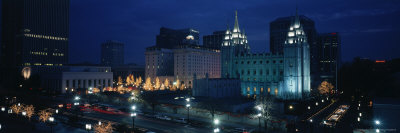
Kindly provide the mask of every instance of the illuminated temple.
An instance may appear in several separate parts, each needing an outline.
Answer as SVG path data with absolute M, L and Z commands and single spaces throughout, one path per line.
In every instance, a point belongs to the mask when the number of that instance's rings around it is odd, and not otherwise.
M 290 28 L 285 41 L 283 54 L 261 53 L 251 53 L 246 34 L 239 27 L 237 12 L 235 15 L 235 22 L 232 30 L 228 27 L 225 33 L 225 36 L 221 48 L 221 78 L 238 78 L 241 82 L 241 91 L 243 95 L 250 97 L 255 97 L 258 95 L 274 95 L 283 99 L 300 99 L 308 95 L 310 91 L 310 57 L 309 46 L 306 35 L 300 22 L 296 10 L 296 15 L 294 20 L 292 20 Z

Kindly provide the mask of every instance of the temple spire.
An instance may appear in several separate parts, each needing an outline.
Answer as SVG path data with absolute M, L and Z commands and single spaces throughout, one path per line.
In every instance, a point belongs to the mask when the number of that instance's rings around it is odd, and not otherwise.
M 240 32 L 239 26 L 238 22 L 237 11 L 235 11 L 235 22 L 233 32 Z

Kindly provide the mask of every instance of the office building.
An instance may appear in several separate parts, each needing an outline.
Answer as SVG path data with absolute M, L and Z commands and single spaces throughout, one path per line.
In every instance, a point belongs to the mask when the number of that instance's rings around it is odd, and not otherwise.
M 68 49 L 69 27 L 69 0 L 2 0 L 2 40 L 1 55 L 4 66 L 11 67 L 16 67 L 20 68 L 26 66 L 61 66 L 68 63 Z
M 194 79 L 193 75 L 197 75 L 196 78 L 205 78 L 207 74 L 211 78 L 220 78 L 221 75 L 220 70 L 221 69 L 220 64 L 220 59 L 221 59 L 219 50 L 214 50 L 206 48 L 199 46 L 187 45 L 189 46 L 183 46 L 177 49 L 173 49 L 174 59 L 174 74 L 175 80 L 179 80 L 181 85 L 185 85 L 187 87 L 192 88 L 193 84 L 193 79 Z
M 225 31 L 216 31 L 211 35 L 209 35 L 203 36 L 203 45 L 204 47 L 214 49 L 219 50 L 221 49 L 221 45 L 224 39 L 225 33 Z
M 335 32 L 331 32 L 333 33 L 320 33 L 318 36 L 318 44 L 320 53 L 319 58 L 319 71 L 320 81 L 327 81 L 337 86 L 337 73 L 340 65 L 341 59 L 341 41 L 339 33 Z
M 4 82 L 6 86 L 14 87 L 17 86 L 17 81 L 22 69 L 26 67 L 31 68 L 33 74 L 39 74 L 44 72 L 61 70 L 58 67 L 62 66 L 68 63 L 69 20 L 69 10 L 70 0 L 2 0 L 2 6 L 1 41 L 0 56 L 2 64 L 0 79 Z
M 108 41 L 106 42 L 101 44 L 101 64 L 105 66 L 109 66 L 113 67 L 123 65 L 124 63 L 124 44 L 119 42 L 113 41 Z
M 147 48 L 145 53 L 146 63 L 145 69 L 146 77 L 150 77 L 152 81 L 157 77 L 163 82 L 166 78 L 170 81 L 175 81 L 179 80 L 179 84 L 184 86 L 188 88 L 192 88 L 193 76 L 195 73 L 198 78 L 205 78 L 206 74 L 208 74 L 210 78 L 219 78 L 221 74 L 220 73 L 220 54 L 219 50 L 208 49 L 198 45 L 182 45 L 174 49 L 167 49 L 159 48 L 155 46 Z
M 160 48 L 165 48 L 169 49 L 178 47 L 181 45 L 198 45 L 199 43 L 199 31 L 191 28 L 185 29 L 180 29 L 178 30 L 162 27 L 161 26 L 159 35 L 156 36 L 156 46 Z

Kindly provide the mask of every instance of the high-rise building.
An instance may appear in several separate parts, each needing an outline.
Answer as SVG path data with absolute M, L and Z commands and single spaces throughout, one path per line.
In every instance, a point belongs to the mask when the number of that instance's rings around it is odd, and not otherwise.
M 174 77 L 182 83 L 179 83 L 188 87 L 192 88 L 193 85 L 194 75 L 196 75 L 196 78 L 205 78 L 207 74 L 209 78 L 220 78 L 221 74 L 220 59 L 221 59 L 219 50 L 214 50 L 197 46 L 190 45 L 188 46 L 182 46 L 181 48 L 173 50 L 174 56 Z
M 101 64 L 105 66 L 109 66 L 113 67 L 123 65 L 124 63 L 124 44 L 119 42 L 113 41 L 108 41 L 106 42 L 101 44 Z
M 158 46 L 152 46 L 154 47 L 150 47 L 146 48 L 145 57 L 145 77 L 156 78 L 154 77 L 161 76 L 173 76 L 174 74 L 174 57 L 173 52 L 171 49 L 167 49 L 156 47 Z
M 20 68 L 24 66 L 61 66 L 68 63 L 68 49 L 69 27 L 69 7 L 70 1 L 68 0 L 2 0 L 2 39 L 1 56 L 3 63 L 6 67 Z
M 317 42 L 317 32 L 316 30 L 314 21 L 307 17 L 302 15 L 299 15 L 299 20 L 303 27 L 303 29 L 307 37 L 307 43 L 309 44 L 310 50 L 310 70 L 312 81 L 317 81 L 313 79 L 317 79 L 319 70 L 318 66 L 319 58 L 319 50 Z M 283 50 L 287 35 L 288 32 L 292 22 L 294 20 L 295 16 L 290 16 L 288 17 L 284 17 L 278 18 L 270 23 L 270 51 L 273 53 L 277 53 L 281 54 L 285 51 Z M 313 85 L 317 84 L 318 83 L 313 83 Z
M 26 67 L 29 67 L 33 74 L 40 74 L 49 71 L 58 71 L 62 69 L 59 67 L 68 63 L 69 25 L 69 10 L 70 0 L 2 0 L 2 15 L 1 34 L 2 38 L 1 47 L 1 55 L 2 67 L 0 77 L 7 86 L 16 86 L 17 80 L 21 70 Z
M 176 30 L 163 27 L 162 28 L 161 26 L 159 35 L 156 36 L 156 46 L 160 48 L 167 48 L 169 49 L 179 47 L 179 45 L 198 45 L 199 43 L 199 31 L 196 30 L 191 28 L 186 29 L 182 29 Z
M 318 36 L 318 44 L 320 53 L 319 58 L 319 71 L 320 80 L 323 81 L 327 81 L 333 84 L 337 84 L 337 74 L 338 70 L 341 60 L 341 40 L 339 34 L 340 33 L 334 32 L 330 33 L 320 33 Z
M 166 78 L 170 81 L 175 81 L 179 80 L 179 84 L 191 88 L 193 85 L 194 75 L 197 75 L 197 78 L 205 78 L 207 74 L 211 78 L 219 78 L 221 74 L 220 73 L 220 51 L 206 48 L 196 45 L 183 45 L 174 49 L 167 49 L 159 48 L 155 46 L 147 48 L 145 53 L 146 59 L 146 64 L 145 68 L 146 78 L 150 78 L 152 81 L 158 78 L 163 82 Z
M 209 48 L 219 50 L 221 49 L 221 45 L 224 39 L 225 35 L 225 31 L 216 31 L 211 35 L 209 35 L 203 36 L 203 46 Z

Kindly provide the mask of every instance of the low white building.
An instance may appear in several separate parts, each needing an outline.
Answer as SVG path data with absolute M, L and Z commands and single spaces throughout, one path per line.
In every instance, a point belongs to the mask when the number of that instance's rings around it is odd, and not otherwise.
M 52 91 L 59 93 L 63 93 L 70 92 L 77 89 L 98 88 L 102 91 L 104 88 L 113 87 L 113 74 L 110 67 L 88 66 L 63 66 L 62 72 L 48 73 L 42 75 L 41 80 L 41 84 L 42 88 L 47 90 Z

